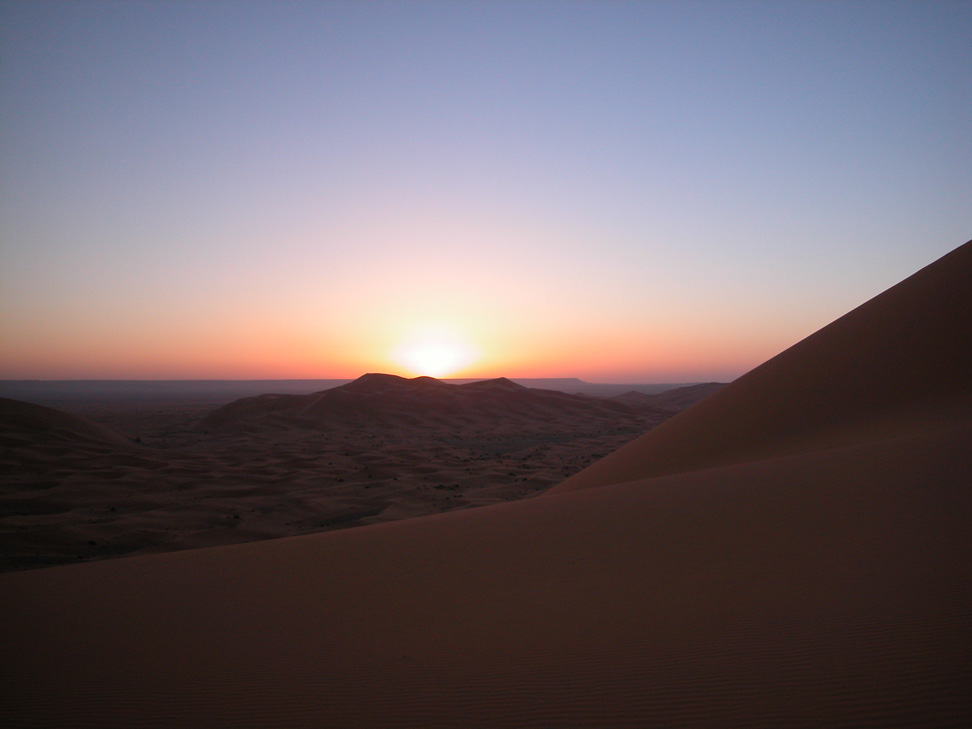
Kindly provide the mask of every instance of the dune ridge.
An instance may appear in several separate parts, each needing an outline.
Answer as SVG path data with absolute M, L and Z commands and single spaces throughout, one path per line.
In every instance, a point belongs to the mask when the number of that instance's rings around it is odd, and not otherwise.
M 960 247 L 773 358 L 671 420 L 553 488 L 557 492 L 754 460 L 782 451 L 791 452 L 838 445 L 870 437 L 881 437 L 966 417 L 972 403 L 972 255 L 972 241 Z
M 382 373 L 368 373 L 348 384 L 308 395 L 265 395 L 240 399 L 215 410 L 201 421 L 200 428 L 225 428 L 242 427 L 255 422 L 265 425 L 296 426 L 307 428 L 358 427 L 374 430 L 399 427 L 403 424 L 418 426 L 465 426 L 484 418 L 498 418 L 527 427 L 534 427 L 538 418 L 555 419 L 614 419 L 621 423 L 639 422 L 652 425 L 670 416 L 674 411 L 654 404 L 648 395 L 645 401 L 626 403 L 612 399 L 570 394 L 559 391 L 523 387 L 505 377 L 463 384 L 451 384 L 429 377 L 406 378 Z
M 28 726 L 245 726 L 524 727 L 956 727 L 972 725 L 972 490 L 972 414 L 963 404 L 968 391 L 967 338 L 968 288 L 972 267 L 968 245 L 795 347 L 684 413 L 623 451 L 623 463 L 588 469 L 582 488 L 561 488 L 539 498 L 325 534 L 0 575 L 0 635 L 5 696 L 0 721 Z M 661 462 L 659 441 L 677 448 L 678 433 L 699 440 Z M 778 411 L 759 414 L 782 397 L 790 404 L 788 429 Z M 922 313 L 936 315 L 930 333 L 915 330 Z M 843 374 L 850 381 L 829 392 L 819 387 Z M 743 425 L 743 434 L 724 437 L 718 431 Z M 919 338 L 926 360 L 912 349 L 911 334 Z M 919 374 L 923 384 L 904 389 Z

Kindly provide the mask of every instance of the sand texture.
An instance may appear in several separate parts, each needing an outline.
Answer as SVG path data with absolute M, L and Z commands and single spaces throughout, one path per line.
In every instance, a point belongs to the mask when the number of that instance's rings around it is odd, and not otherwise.
M 11 573 L 0 576 L 4 700 L 0 720 L 17 726 L 354 727 L 962 727 L 972 725 L 972 428 L 972 327 L 972 243 L 966 245 L 539 498 L 323 534 Z
M 503 379 L 456 386 L 425 378 L 411 380 L 385 375 L 367 375 L 347 385 L 309 395 L 261 395 L 221 404 L 199 396 L 80 398 L 56 403 L 86 416 L 0 398 L 0 570 L 31 568 L 114 557 L 301 535 L 525 498 L 543 491 L 675 414 L 653 404 L 651 394 L 632 404 L 523 387 Z

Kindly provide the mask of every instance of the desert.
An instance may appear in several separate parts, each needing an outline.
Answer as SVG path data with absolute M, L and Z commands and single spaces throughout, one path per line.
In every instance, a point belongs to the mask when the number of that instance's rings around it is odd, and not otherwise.
M 972 720 L 972 385 L 972 1 L 915 2 L 338 0 L 234 1 L 0 0 L 0 729 L 727 729 L 968 729 Z
M 311 394 L 267 393 L 233 399 L 214 384 L 190 384 L 164 391 L 151 385 L 101 388 L 36 384 L 26 394 L 58 408 L 0 398 L 0 475 L 0 570 L 22 569 L 121 556 L 299 535 L 526 498 L 547 489 L 720 387 L 717 383 L 670 389 L 662 393 L 629 392 L 609 397 L 574 394 L 520 385 L 505 379 L 453 384 L 432 379 L 373 374 Z
M 5 724 L 25 726 L 463 726 L 468 727 L 965 726 L 972 723 L 967 687 L 972 679 L 972 491 L 972 241 L 610 454 L 533 498 L 308 535 L 12 572 L 1 576 Z M 259 399 L 217 412 L 206 424 L 225 428 L 234 409 L 246 411 L 232 429 L 246 434 L 254 417 L 274 419 L 291 410 L 319 418 L 320 399 Z M 105 432 L 69 417 L 50 424 L 106 445 Z M 404 384 L 379 378 L 381 387 Z

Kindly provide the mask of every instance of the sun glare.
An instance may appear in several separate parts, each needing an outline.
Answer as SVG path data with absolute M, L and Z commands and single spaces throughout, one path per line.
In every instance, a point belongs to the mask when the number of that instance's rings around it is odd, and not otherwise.
M 441 377 L 452 374 L 473 363 L 478 357 L 478 352 L 469 342 L 455 332 L 437 329 L 419 331 L 404 340 L 392 353 L 392 358 L 396 363 L 415 375 Z

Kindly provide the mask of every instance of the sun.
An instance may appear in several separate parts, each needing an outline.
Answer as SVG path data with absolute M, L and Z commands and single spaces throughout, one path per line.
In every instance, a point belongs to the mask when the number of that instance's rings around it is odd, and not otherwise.
M 472 364 L 479 357 L 476 348 L 464 337 L 457 332 L 442 328 L 425 327 L 411 333 L 391 353 L 392 360 L 415 375 L 439 378 L 453 373 Z

